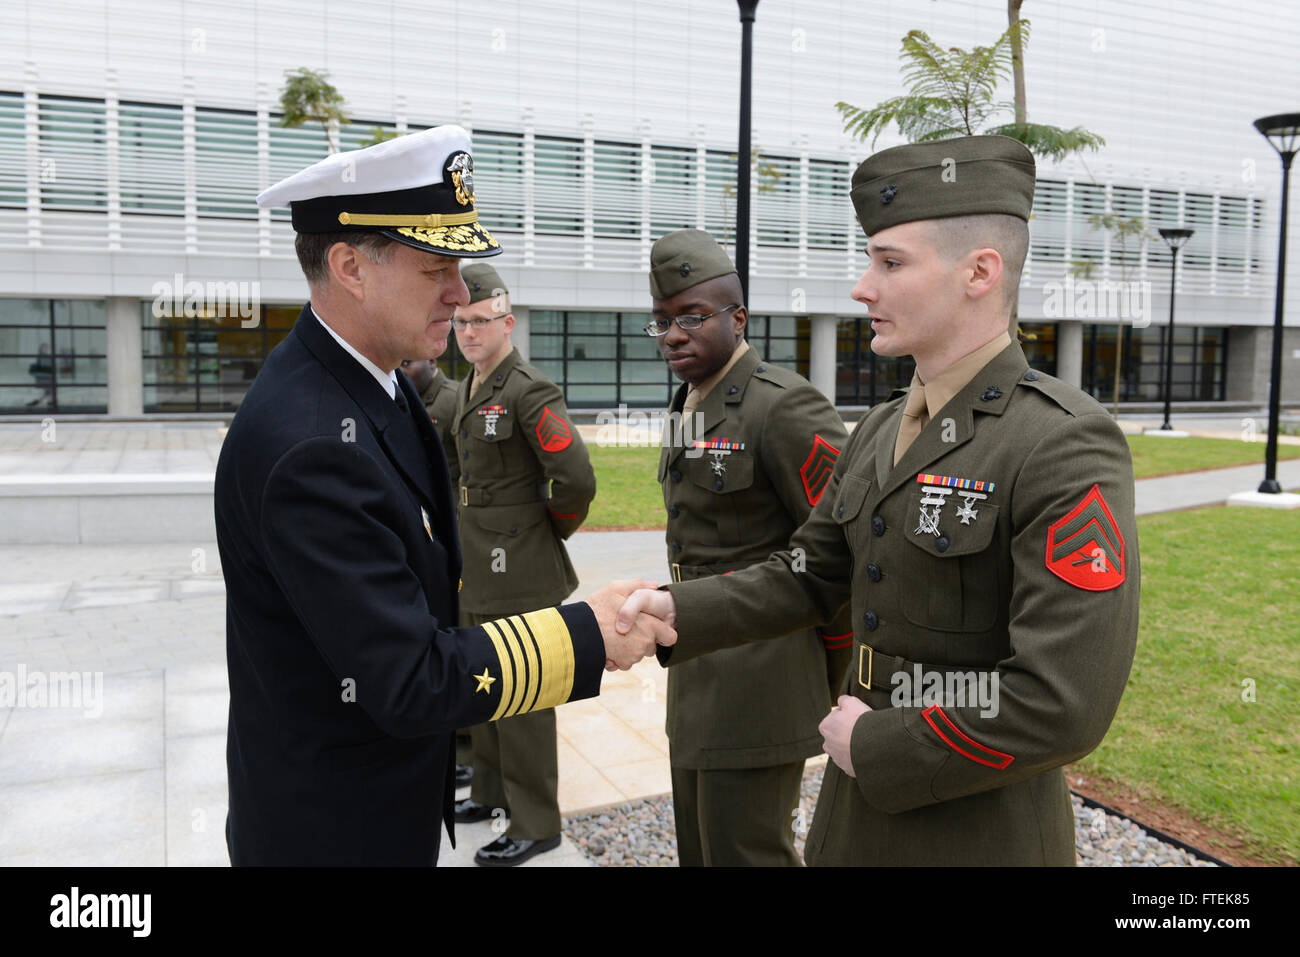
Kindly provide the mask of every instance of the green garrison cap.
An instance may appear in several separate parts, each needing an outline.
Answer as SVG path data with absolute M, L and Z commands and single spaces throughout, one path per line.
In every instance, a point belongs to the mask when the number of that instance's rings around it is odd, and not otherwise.
M 651 268 L 649 278 L 651 296 L 656 299 L 667 299 L 687 289 L 709 280 L 736 273 L 736 268 L 725 251 L 708 232 L 697 229 L 682 229 L 664 235 L 654 243 L 650 256 Z
M 475 263 L 462 267 L 461 274 L 469 291 L 471 304 L 490 298 L 501 293 L 509 293 L 508 289 L 495 269 L 490 265 L 483 263 Z
M 919 220 L 992 213 L 1013 215 L 1027 221 L 1032 207 L 1035 179 L 1035 162 L 1032 153 L 1020 142 L 1004 135 L 968 136 L 883 149 L 860 164 L 851 180 L 851 198 L 863 231 L 869 236 L 895 225 Z

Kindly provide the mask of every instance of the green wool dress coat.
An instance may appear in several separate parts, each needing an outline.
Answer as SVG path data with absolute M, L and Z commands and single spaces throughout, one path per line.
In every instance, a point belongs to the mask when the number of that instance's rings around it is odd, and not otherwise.
M 728 573 L 764 561 L 774 550 L 783 548 L 824 492 L 848 434 L 830 402 L 801 376 L 765 362 L 750 348 L 702 401 L 695 415 L 679 426 L 680 416 L 670 414 L 658 471 L 667 513 L 667 548 L 672 580 L 690 580 Z M 850 659 L 852 627 L 846 611 L 827 628 L 799 627 L 775 641 L 744 645 L 690 661 L 669 670 L 666 729 L 673 766 L 700 769 L 758 768 L 799 761 L 823 751 L 818 725 L 829 711 Z M 682 385 L 669 410 L 679 415 L 688 390 Z M 730 630 L 734 623 L 715 619 L 713 627 Z
M 1131 668 L 1138 624 L 1139 564 L 1131 458 L 1125 438 L 1105 410 L 1079 390 L 1031 369 L 1014 342 L 998 355 L 929 422 L 895 467 L 893 453 L 904 401 L 902 393 L 872 410 L 856 427 L 812 516 L 792 537 L 791 548 L 734 575 L 673 584 L 679 642 L 659 655 L 670 667 L 682 667 L 710 652 L 831 620 L 848 602 L 856 638 L 846 689 L 871 708 L 857 720 L 850 740 L 855 778 L 829 763 L 806 846 L 809 864 L 1074 865 L 1073 813 L 1061 767 L 1096 749 L 1112 721 Z

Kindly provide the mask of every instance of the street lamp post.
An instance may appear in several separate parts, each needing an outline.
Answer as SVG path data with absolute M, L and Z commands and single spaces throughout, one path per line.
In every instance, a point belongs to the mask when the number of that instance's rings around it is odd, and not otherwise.
M 737 0 L 742 28 L 741 72 L 740 85 L 738 163 L 735 262 L 744 300 L 748 308 L 750 219 L 751 152 L 752 32 L 759 0 Z
M 1157 231 L 1171 250 L 1171 272 L 1169 320 L 1165 346 L 1164 379 L 1164 420 L 1160 431 L 1171 431 L 1172 361 L 1175 308 L 1176 271 L 1178 252 L 1192 236 L 1195 231 L 1185 228 L 1161 228 Z
M 1300 112 L 1268 116 L 1255 120 L 1253 125 L 1280 154 L 1283 173 L 1280 212 L 1280 224 L 1270 380 L 1269 423 L 1266 457 L 1266 475 L 1258 489 L 1259 493 L 1278 494 L 1282 491 L 1277 478 L 1277 450 L 1280 406 L 1284 292 L 1288 207 L 1289 172 L 1300 143 Z

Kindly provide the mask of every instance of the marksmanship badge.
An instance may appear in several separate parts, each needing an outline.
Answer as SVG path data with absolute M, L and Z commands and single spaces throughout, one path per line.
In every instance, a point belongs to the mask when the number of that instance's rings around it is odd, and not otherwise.
M 717 437 L 712 439 L 696 441 L 692 444 L 694 448 L 707 450 L 712 458 L 711 467 L 714 474 L 721 476 L 726 472 L 726 457 L 734 451 L 743 451 L 746 445 L 741 442 L 734 442 L 724 437 Z
M 477 410 L 477 414 L 484 417 L 484 436 L 497 436 L 496 428 L 499 418 L 508 414 L 508 410 L 502 406 L 498 405 L 491 405 L 482 407 Z
M 920 516 L 918 525 L 914 532 L 915 536 L 930 533 L 940 537 L 939 523 L 943 506 L 954 491 L 965 503 L 955 512 L 962 525 L 969 525 L 977 519 L 979 513 L 975 505 L 989 496 L 994 490 L 995 482 L 953 477 L 927 473 L 919 473 L 915 480 L 925 487 L 920 503 Z

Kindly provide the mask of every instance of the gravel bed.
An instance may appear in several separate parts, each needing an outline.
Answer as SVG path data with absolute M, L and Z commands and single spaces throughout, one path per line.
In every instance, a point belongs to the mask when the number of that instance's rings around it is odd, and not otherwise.
M 588 858 L 600 866 L 678 866 L 671 795 L 623 803 L 564 818 L 564 831 Z M 1072 795 L 1076 826 L 1076 853 L 1079 866 L 1126 866 L 1139 867 L 1176 866 L 1215 867 L 1184 850 L 1154 838 L 1133 822 L 1084 806 L 1079 798 Z M 824 766 L 820 763 L 805 770 L 800 803 L 803 818 L 795 820 L 795 845 L 801 857 L 804 851 L 804 836 L 810 825 L 816 797 L 820 789 Z

